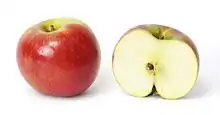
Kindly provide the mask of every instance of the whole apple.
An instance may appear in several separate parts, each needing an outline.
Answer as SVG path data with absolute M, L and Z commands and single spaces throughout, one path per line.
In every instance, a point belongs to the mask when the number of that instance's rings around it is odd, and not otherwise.
M 81 20 L 69 17 L 61 17 L 57 18 L 53 18 L 46 20 L 42 21 L 37 24 L 32 26 L 24 32 L 20 39 L 18 43 L 16 55 L 17 62 L 20 72 L 27 82 L 36 90 L 46 95 L 66 97 L 79 95 L 88 89 L 92 84 L 95 80 L 99 70 L 101 58 L 100 51 L 100 47 L 98 42 L 94 34 L 90 28 L 83 22 Z

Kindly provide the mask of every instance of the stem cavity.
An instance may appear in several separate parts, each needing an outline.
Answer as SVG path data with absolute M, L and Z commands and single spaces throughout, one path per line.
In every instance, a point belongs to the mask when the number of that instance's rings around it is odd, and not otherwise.
M 48 28 L 48 31 L 51 32 L 55 31 L 56 29 L 54 25 L 50 25 Z
M 171 39 L 169 38 L 171 37 L 166 34 L 172 29 L 170 28 L 157 28 L 156 32 L 153 32 L 153 36 L 160 40 L 169 39 Z
M 52 32 L 57 30 L 57 27 L 56 29 L 55 25 L 52 24 L 48 26 L 46 25 L 42 26 L 42 30 L 46 32 Z

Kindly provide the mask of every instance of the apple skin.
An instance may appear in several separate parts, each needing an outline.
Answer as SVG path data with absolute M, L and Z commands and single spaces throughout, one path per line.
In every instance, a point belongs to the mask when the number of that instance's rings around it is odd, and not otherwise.
M 113 67 L 115 50 L 116 47 L 124 37 L 125 36 L 131 32 L 137 29 L 141 29 L 147 32 L 150 32 L 151 34 L 155 33 L 158 29 L 168 30 L 170 30 L 166 32 L 166 36 L 171 36 L 171 39 L 168 40 L 177 40 L 185 43 L 190 46 L 194 53 L 195 53 L 197 60 L 198 65 L 198 69 L 197 73 L 199 73 L 200 64 L 200 60 L 198 50 L 195 44 L 192 40 L 192 39 L 182 32 L 176 29 L 169 26 L 162 25 L 156 24 L 140 24 L 142 25 L 138 25 L 132 28 L 131 28 L 124 33 L 120 38 L 116 44 L 114 50 L 113 49 L 112 60 L 112 67 L 113 75 L 115 76 L 114 70 Z M 156 90 L 155 86 L 153 86 L 151 93 L 145 96 L 146 97 L 154 95 L 159 95 Z M 116 82 L 117 82 L 119 86 L 121 86 L 120 82 L 116 80 Z M 195 83 L 197 81 L 196 79 Z M 190 92 L 192 90 L 191 88 Z M 198 77 L 197 78 L 198 80 Z
M 17 61 L 18 67 L 22 75 L 25 79 L 33 88 L 42 93 L 46 95 L 66 97 L 75 96 L 80 94 L 87 90 L 90 86 L 95 80 L 99 70 L 101 57 L 100 54 L 100 48 L 97 40 L 91 29 L 86 26 L 82 24 L 73 24 L 66 24 L 62 29 L 49 33 L 42 31 L 39 27 L 35 25 L 30 28 L 23 34 L 18 43 L 17 50 Z

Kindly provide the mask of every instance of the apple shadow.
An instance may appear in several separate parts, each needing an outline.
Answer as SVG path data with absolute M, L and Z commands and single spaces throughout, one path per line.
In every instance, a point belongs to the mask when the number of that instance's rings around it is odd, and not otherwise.
M 101 73 L 98 75 L 96 80 L 95 81 L 88 90 L 83 93 L 86 95 L 88 95 L 93 96 L 101 94 L 106 93 L 110 90 L 112 85 L 111 81 L 112 81 L 111 79 L 113 78 L 112 75 L 111 71 L 110 71 L 106 69 L 103 70 L 99 72 Z
M 196 99 L 205 97 L 209 96 L 205 94 L 209 94 L 208 93 L 211 89 L 212 88 L 208 86 L 210 86 L 208 82 L 202 79 L 198 79 L 198 80 L 195 85 L 186 97 L 183 97 L 183 99 Z

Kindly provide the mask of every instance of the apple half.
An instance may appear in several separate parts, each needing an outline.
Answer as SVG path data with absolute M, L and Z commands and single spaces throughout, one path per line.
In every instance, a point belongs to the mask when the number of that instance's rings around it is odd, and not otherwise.
M 168 26 L 153 24 L 146 24 L 137 26 L 127 31 L 120 39 L 116 45 L 114 49 L 112 60 L 112 66 L 114 75 L 117 82 L 122 89 L 127 93 L 133 96 L 138 97 L 146 97 L 151 95 L 156 94 L 165 99 L 177 99 L 181 98 L 185 96 L 190 92 L 198 78 L 199 66 L 199 57 L 197 49 L 195 45 L 191 39 L 186 35 L 178 30 Z

